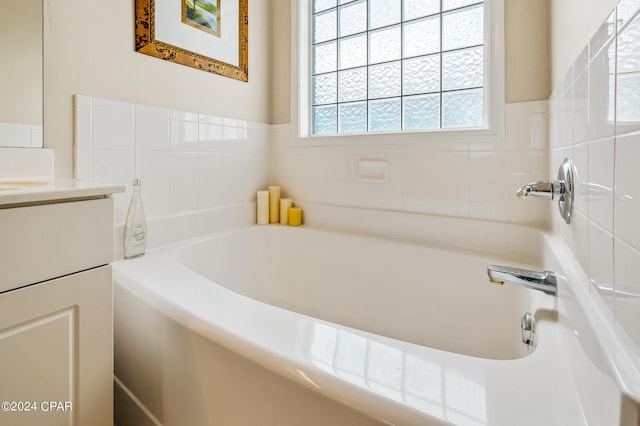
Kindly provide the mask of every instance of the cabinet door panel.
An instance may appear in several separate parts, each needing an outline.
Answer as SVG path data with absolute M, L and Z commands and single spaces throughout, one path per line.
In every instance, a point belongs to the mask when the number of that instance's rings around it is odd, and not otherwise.
M 0 425 L 42 425 L 46 426 L 71 425 L 112 425 L 112 319 L 111 266 L 105 266 L 12 291 L 0 295 L 0 403 L 9 402 L 0 409 Z

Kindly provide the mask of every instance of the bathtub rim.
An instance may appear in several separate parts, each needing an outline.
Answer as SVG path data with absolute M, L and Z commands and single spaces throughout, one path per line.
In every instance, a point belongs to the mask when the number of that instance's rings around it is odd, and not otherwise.
M 114 282 L 185 327 L 219 343 L 238 354 L 304 386 L 317 391 L 321 388 L 324 395 L 344 403 L 370 416 L 387 421 L 411 424 L 426 420 L 438 422 L 447 422 L 445 418 L 439 418 L 408 405 L 354 385 L 329 375 L 306 360 L 301 360 L 292 356 L 287 346 L 268 350 L 269 345 L 263 345 L 251 339 L 242 338 L 243 331 L 231 331 L 206 319 L 206 315 L 199 315 L 186 308 L 183 302 L 171 297 L 158 295 L 156 280 L 144 275 L 144 269 L 133 266 L 145 263 L 150 257 L 144 257 L 137 260 L 116 262 L 114 266 Z M 520 380 L 532 382 L 534 376 L 541 373 L 550 374 L 546 366 L 557 362 L 559 343 L 553 329 L 553 324 L 542 322 L 538 324 L 538 332 L 542 342 L 534 353 L 526 357 L 510 360 L 498 360 L 484 359 L 428 348 L 307 317 L 268 305 L 268 309 L 278 309 L 287 321 L 293 316 L 303 318 L 303 322 L 327 324 L 384 344 L 390 342 L 413 355 L 417 355 L 431 361 L 443 363 L 459 372 L 482 371 L 489 376 L 487 387 L 497 386 L 510 387 L 515 377 L 521 376 Z M 557 410 L 556 401 L 560 398 L 578 404 L 566 369 L 559 368 L 550 377 L 563 384 L 550 394 L 547 389 L 539 394 L 546 395 L 536 405 L 552 411 Z M 171 265 L 172 272 L 185 273 L 202 284 L 211 282 L 180 265 Z M 163 255 L 167 263 L 178 243 L 150 251 L 150 256 Z M 226 293 L 246 299 L 250 305 L 263 303 L 238 294 L 222 286 L 216 285 Z M 186 241 L 186 243 L 212 237 L 216 233 Z

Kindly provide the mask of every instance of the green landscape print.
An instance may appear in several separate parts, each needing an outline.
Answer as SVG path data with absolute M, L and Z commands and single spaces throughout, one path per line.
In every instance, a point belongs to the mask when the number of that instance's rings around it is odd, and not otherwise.
M 182 0 L 182 22 L 201 30 L 219 37 L 220 35 L 220 0 Z

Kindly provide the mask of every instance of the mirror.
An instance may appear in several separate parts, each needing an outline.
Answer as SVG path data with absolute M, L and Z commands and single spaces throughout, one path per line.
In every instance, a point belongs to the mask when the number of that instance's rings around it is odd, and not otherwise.
M 2 56 L 0 60 L 0 147 L 43 147 L 43 9 L 42 0 L 3 1 L 0 4 L 0 51 Z

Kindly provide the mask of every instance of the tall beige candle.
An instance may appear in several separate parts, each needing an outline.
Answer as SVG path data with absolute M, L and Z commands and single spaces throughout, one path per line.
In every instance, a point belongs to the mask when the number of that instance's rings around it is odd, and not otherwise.
M 292 199 L 290 198 L 281 198 L 280 203 L 280 224 L 287 225 L 289 220 L 288 218 L 289 218 L 288 210 L 292 205 Z
M 257 224 L 269 224 L 269 191 L 263 191 L 257 191 Z
M 280 186 L 269 186 L 269 223 L 278 223 L 280 220 Z

